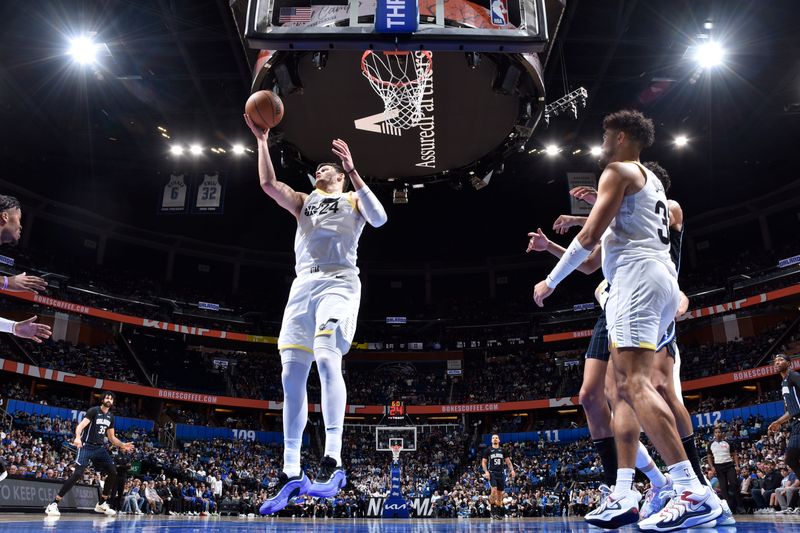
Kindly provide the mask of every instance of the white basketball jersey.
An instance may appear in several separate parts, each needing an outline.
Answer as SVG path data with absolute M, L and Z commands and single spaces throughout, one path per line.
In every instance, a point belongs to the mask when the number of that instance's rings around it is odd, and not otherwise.
M 350 193 L 327 194 L 316 189 L 306 198 L 298 219 L 298 227 L 295 240 L 296 270 L 297 275 L 307 273 L 314 267 L 320 267 L 324 269 L 352 269 L 358 271 L 356 266 L 358 241 L 365 225 L 365 220 L 358 211 L 354 199 Z
M 670 272 L 677 278 L 675 268 L 670 258 L 669 215 L 666 196 L 660 180 L 648 169 L 636 162 L 626 162 L 635 165 L 644 173 L 646 180 L 644 187 L 637 193 L 624 197 L 619 211 L 602 237 L 602 267 L 605 278 L 613 285 L 615 272 L 622 265 L 645 259 L 654 259 L 662 262 L 668 266 Z

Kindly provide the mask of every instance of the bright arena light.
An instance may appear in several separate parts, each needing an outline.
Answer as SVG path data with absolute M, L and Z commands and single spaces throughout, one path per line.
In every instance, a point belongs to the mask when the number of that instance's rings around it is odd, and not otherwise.
M 236 155 L 241 155 L 245 154 L 245 149 L 243 145 L 239 144 L 235 144 L 232 148 L 232 152 Z
M 80 64 L 85 65 L 93 64 L 96 60 L 99 46 L 88 37 L 82 36 L 71 40 L 68 52 L 72 57 L 74 61 Z
M 170 147 L 170 152 L 172 155 L 179 156 L 183 154 L 184 150 L 182 146 L 177 144 Z
M 683 135 L 679 135 L 681 136 L 676 137 L 674 141 L 675 145 L 678 147 L 683 147 L 687 145 L 688 144 L 688 140 L 687 136 Z
M 602 150 L 600 146 L 592 146 L 590 150 L 590 154 L 593 156 L 597 156 L 601 155 L 602 151 Z
M 546 146 L 545 151 L 548 156 L 554 156 L 558 154 L 560 150 L 558 146 L 554 144 L 551 144 Z
M 709 41 L 698 46 L 695 58 L 701 68 L 712 68 L 722 64 L 725 56 L 725 51 L 719 43 L 713 41 Z
M 199 155 L 201 154 L 203 150 L 201 146 L 197 144 L 192 144 L 189 149 L 191 154 L 194 155 Z

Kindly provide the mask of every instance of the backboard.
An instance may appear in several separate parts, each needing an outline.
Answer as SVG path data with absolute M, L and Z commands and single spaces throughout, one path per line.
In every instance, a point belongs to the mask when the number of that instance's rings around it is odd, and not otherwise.
M 245 34 L 250 45 L 255 48 L 278 50 L 284 49 L 301 50 L 365 49 L 387 50 L 428 50 L 522 52 L 540 52 L 548 42 L 548 35 L 544 0 L 250 0 Z
M 416 451 L 417 447 L 417 428 L 414 426 L 376 426 L 376 451 L 383 451 L 390 452 L 392 445 L 402 444 L 402 451 Z

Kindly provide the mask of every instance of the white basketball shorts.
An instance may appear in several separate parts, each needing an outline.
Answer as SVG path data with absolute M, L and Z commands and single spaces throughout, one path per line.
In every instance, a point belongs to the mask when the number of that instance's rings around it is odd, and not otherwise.
M 357 273 L 348 271 L 318 272 L 299 276 L 293 281 L 283 318 L 278 343 L 278 350 L 293 348 L 307 353 L 313 358 L 314 337 L 327 336 L 335 339 L 337 347 L 345 354 L 349 349 L 355 334 L 358 312 L 360 304 L 361 283 Z
M 610 346 L 616 348 L 641 348 L 655 350 L 659 341 L 673 320 L 679 303 L 679 286 L 666 265 L 656 260 L 646 259 L 632 262 L 618 267 L 615 273 L 606 305 L 607 328 Z

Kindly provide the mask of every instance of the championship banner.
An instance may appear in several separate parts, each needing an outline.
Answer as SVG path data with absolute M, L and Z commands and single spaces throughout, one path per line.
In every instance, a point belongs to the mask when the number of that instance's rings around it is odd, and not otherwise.
M 164 185 L 160 210 L 161 213 L 181 213 L 186 212 L 187 186 L 183 174 L 172 174 Z
M 207 214 L 223 214 L 224 187 L 219 173 L 215 173 L 209 174 L 204 174 L 196 188 L 195 203 L 193 207 L 193 212 Z
M 585 186 L 595 188 L 597 187 L 597 180 L 594 173 L 578 172 L 568 172 L 567 175 L 568 186 L 570 190 L 576 187 Z M 585 202 L 570 196 L 571 214 L 584 216 L 589 214 L 592 206 Z

